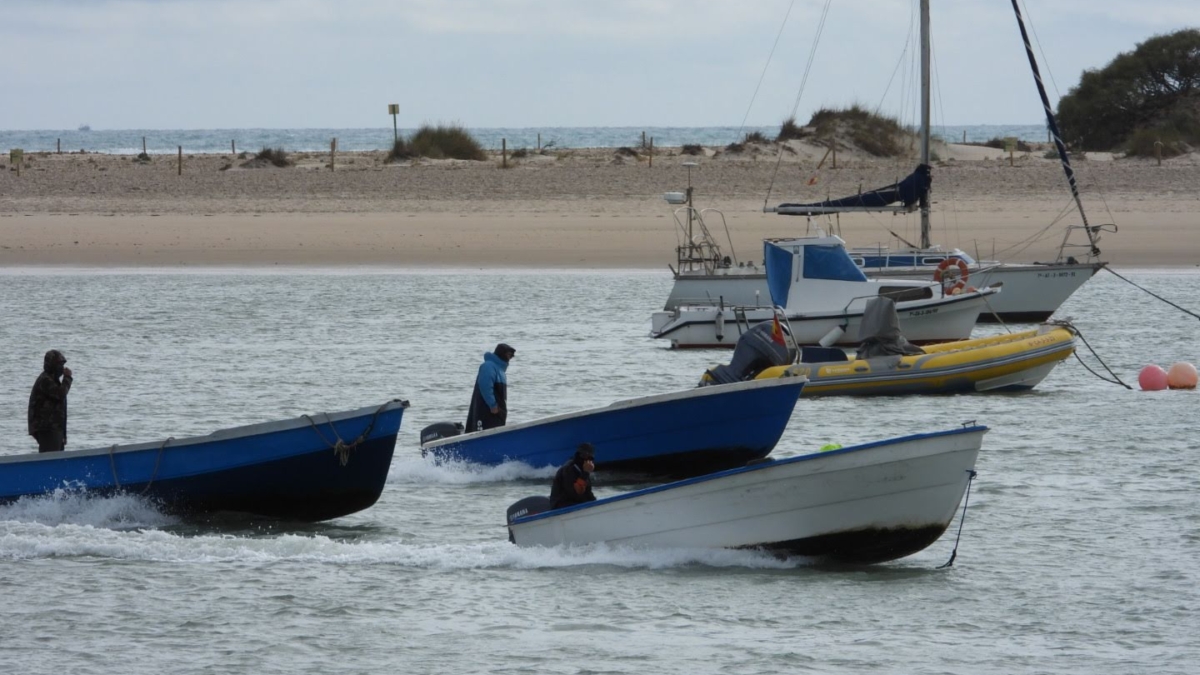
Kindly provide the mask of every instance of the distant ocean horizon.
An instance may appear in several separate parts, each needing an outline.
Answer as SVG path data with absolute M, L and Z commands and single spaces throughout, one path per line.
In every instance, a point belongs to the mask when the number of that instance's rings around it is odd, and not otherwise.
M 80 152 L 136 155 L 144 150 L 150 154 L 171 154 L 180 150 L 193 154 L 225 153 L 231 150 L 255 152 L 264 148 L 279 148 L 293 152 L 327 151 L 334 137 L 341 152 L 389 150 L 393 142 L 393 128 L 334 128 L 276 129 L 254 128 L 222 129 L 140 129 L 0 130 L 0 149 L 21 149 L 27 152 Z M 499 150 L 504 142 L 509 149 L 548 147 L 565 148 L 612 148 L 641 145 L 643 134 L 658 147 L 677 147 L 687 144 L 723 146 L 736 141 L 754 130 L 772 138 L 778 131 L 778 125 L 743 127 L 587 127 L 467 128 L 469 132 L 487 149 Z M 996 138 L 1013 137 L 1030 142 L 1041 142 L 1047 139 L 1045 124 L 1015 124 L 1011 125 L 946 125 L 933 127 L 933 134 L 949 142 L 983 142 Z M 409 135 L 416 129 L 399 129 L 400 135 Z

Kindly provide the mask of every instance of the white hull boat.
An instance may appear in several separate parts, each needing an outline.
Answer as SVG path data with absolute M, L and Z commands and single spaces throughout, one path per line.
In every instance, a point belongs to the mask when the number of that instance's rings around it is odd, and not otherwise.
M 928 547 L 943 534 L 952 521 L 972 476 L 986 427 L 970 425 L 959 429 L 904 437 L 772 461 L 636 491 L 562 509 L 538 512 L 549 504 L 547 498 L 535 497 L 516 502 L 509 510 L 510 539 L 520 547 L 604 544 L 634 547 L 683 548 L 748 548 L 849 563 L 875 563 L 898 559 Z
M 755 305 L 717 304 L 685 305 L 652 314 L 651 336 L 670 340 L 673 348 L 734 347 L 740 335 L 761 322 L 774 319 L 776 306 L 781 307 L 797 345 L 857 346 L 861 340 L 858 329 L 868 300 L 883 295 L 894 299 L 902 333 L 915 345 L 967 339 L 980 314 L 1000 291 L 1000 287 L 976 289 L 968 286 L 955 295 L 945 295 L 939 282 L 910 280 L 869 280 L 851 261 L 840 238 L 831 236 L 776 239 L 764 241 L 769 297 L 765 306 L 758 293 Z
M 1101 262 L 1083 263 L 978 263 L 970 262 L 968 281 L 979 289 L 1002 283 L 1004 292 L 990 299 L 977 320 L 981 323 L 1039 323 L 1048 320 L 1069 297 L 1105 265 Z M 736 306 L 769 308 L 770 303 L 765 270 L 760 267 L 742 267 L 718 271 L 713 274 L 698 273 L 684 274 L 677 273 L 664 309 L 668 312 L 684 305 L 693 307 L 714 306 Z M 862 264 L 863 257 L 859 249 L 850 249 L 849 254 L 871 279 L 931 279 L 939 261 L 931 253 L 923 256 L 937 261 L 921 266 L 868 267 Z M 945 260 L 947 253 L 940 253 L 940 258 Z

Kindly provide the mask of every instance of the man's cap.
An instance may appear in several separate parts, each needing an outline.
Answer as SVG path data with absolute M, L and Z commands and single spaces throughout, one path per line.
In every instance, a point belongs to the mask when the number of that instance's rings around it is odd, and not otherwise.
M 500 343 L 494 348 L 494 353 L 499 356 L 502 356 L 507 353 L 511 355 L 515 354 L 515 348 L 505 343 Z
M 579 445 L 575 453 L 576 457 L 580 459 L 594 459 L 595 454 L 592 444 L 585 442 Z

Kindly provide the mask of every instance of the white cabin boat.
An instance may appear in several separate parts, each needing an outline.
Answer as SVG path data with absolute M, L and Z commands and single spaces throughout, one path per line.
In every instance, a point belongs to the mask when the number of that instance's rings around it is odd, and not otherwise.
M 742 333 L 758 323 L 774 319 L 774 306 L 782 307 L 797 345 L 855 346 L 861 341 L 858 328 L 868 300 L 882 295 L 894 299 L 902 333 L 913 343 L 925 344 L 968 339 L 979 315 L 1001 287 L 981 288 L 966 287 L 956 294 L 945 294 L 942 284 L 929 280 L 870 280 L 853 264 L 841 239 L 835 235 L 771 240 L 764 241 L 764 260 L 768 270 L 767 301 L 758 296 L 754 305 L 739 305 L 722 301 L 717 304 L 681 305 L 674 310 L 657 312 L 652 316 L 651 336 L 670 340 L 674 348 L 733 347 Z

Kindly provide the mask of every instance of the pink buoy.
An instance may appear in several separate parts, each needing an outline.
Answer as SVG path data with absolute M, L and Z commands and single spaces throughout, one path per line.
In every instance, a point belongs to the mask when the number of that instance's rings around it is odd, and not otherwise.
M 1192 364 L 1184 362 L 1176 362 L 1171 366 L 1167 372 L 1167 383 L 1170 389 L 1195 389 L 1197 385 L 1197 370 Z
M 1138 381 L 1141 389 L 1147 391 L 1157 391 L 1166 389 L 1168 386 L 1168 377 L 1167 372 L 1157 365 L 1147 365 L 1139 372 Z

